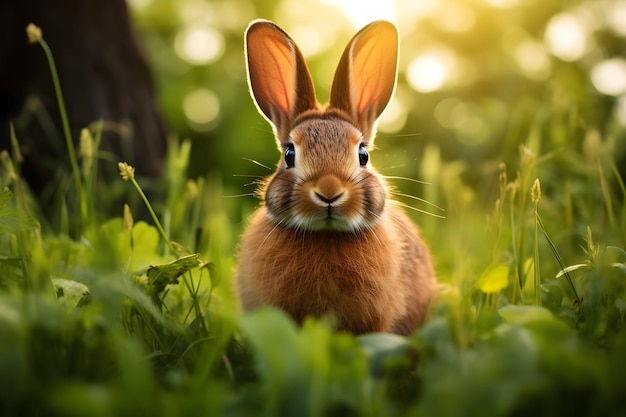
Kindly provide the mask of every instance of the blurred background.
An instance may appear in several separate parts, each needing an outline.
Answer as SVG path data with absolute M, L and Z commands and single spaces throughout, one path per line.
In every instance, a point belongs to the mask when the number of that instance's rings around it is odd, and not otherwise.
M 279 158 L 269 126 L 256 110 L 248 94 L 243 51 L 243 32 L 250 21 L 258 17 L 273 20 L 290 34 L 303 51 L 313 76 L 320 101 L 326 100 L 336 64 L 348 40 L 360 27 L 376 19 L 388 19 L 398 26 L 401 38 L 397 92 L 380 121 L 374 165 L 386 175 L 398 175 L 435 182 L 446 181 L 429 161 L 453 162 L 454 170 L 472 188 L 490 193 L 497 189 L 498 162 L 514 167 L 519 159 L 521 143 L 538 153 L 558 152 L 562 147 L 580 147 L 591 129 L 600 133 L 618 160 L 624 161 L 624 128 L 626 124 L 626 0 L 573 1 L 569 0 L 296 0 L 128 0 L 140 45 L 154 74 L 159 102 L 169 133 L 192 141 L 191 179 L 212 172 L 220 173 L 225 184 L 239 190 L 250 180 L 232 175 L 266 175 L 270 172 L 245 159 L 253 159 L 271 167 Z
M 589 202 L 603 199 L 604 178 L 623 196 L 618 176 L 597 169 L 603 155 L 611 159 L 601 169 L 626 172 L 626 0 L 163 0 L 120 0 L 105 2 L 25 0 L 19 3 L 0 2 L 0 35 L 8 40 L 0 50 L 0 136 L 2 149 L 12 149 L 7 121 L 13 122 L 24 157 L 24 175 L 44 209 L 55 215 L 54 204 L 73 208 L 73 185 L 50 75 L 42 50 L 27 44 L 23 28 L 30 22 L 39 22 L 57 60 L 75 144 L 87 125 L 95 136 L 102 126 L 98 182 L 109 183 L 96 205 L 117 216 L 130 190 L 117 176 L 117 161 L 130 162 L 157 205 L 168 195 L 168 204 L 179 198 L 169 182 L 158 176 L 210 179 L 211 204 L 225 204 L 237 227 L 258 202 L 252 195 L 257 178 L 269 175 L 280 157 L 269 125 L 257 111 L 248 92 L 242 37 L 251 19 L 271 19 L 286 30 L 299 45 L 310 67 L 320 101 L 325 101 L 340 54 L 354 33 L 372 20 L 387 19 L 397 24 L 400 35 L 399 77 L 395 95 L 380 120 L 376 151 L 371 153 L 373 165 L 384 175 L 426 181 L 430 186 L 395 178 L 392 183 L 401 193 L 423 198 L 444 208 L 446 212 L 404 196 L 405 202 L 419 210 L 468 219 L 468 207 L 481 218 L 492 210 L 501 190 L 501 171 L 514 181 L 524 155 L 535 155 L 532 176 L 540 178 L 545 195 L 554 199 L 553 214 L 568 211 L 568 228 L 575 224 L 584 237 L 587 219 L 604 217 L 601 206 L 590 208 Z M 415 213 L 426 234 L 437 234 L 442 223 L 437 218 Z M 191 145 L 189 164 L 183 154 L 189 147 L 175 148 L 183 142 Z M 244 195 L 230 202 L 213 196 Z M 67 203 L 57 195 L 69 196 Z

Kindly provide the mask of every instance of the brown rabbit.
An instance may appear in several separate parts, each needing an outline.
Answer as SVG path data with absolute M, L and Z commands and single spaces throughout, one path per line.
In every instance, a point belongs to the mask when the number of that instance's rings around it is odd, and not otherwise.
M 333 316 L 338 328 L 356 333 L 379 332 L 412 333 L 424 320 L 436 282 L 429 251 L 411 221 L 390 197 L 386 183 L 370 164 L 367 150 L 373 146 L 376 121 L 386 106 L 395 88 L 398 46 L 398 35 L 394 25 L 383 20 L 371 23 L 356 34 L 346 47 L 335 74 L 328 104 L 322 107 L 317 101 L 312 80 L 302 54 L 292 39 L 272 22 L 257 19 L 247 29 L 245 47 L 250 88 L 258 108 L 272 125 L 283 155 L 275 173 L 268 179 L 263 190 L 265 203 L 254 215 L 241 243 L 235 280 L 244 311 L 268 304 L 282 309 L 300 323 L 307 316 Z

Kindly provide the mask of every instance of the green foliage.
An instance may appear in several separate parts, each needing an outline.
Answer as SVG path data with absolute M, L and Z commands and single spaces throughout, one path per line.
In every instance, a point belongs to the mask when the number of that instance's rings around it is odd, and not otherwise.
M 33 230 L 38 228 L 39 226 L 36 220 L 26 212 L 18 210 L 15 206 L 12 197 L 12 192 L 8 190 L 0 191 L 0 230 L 4 233 L 16 233 L 22 231 Z
M 516 106 L 502 154 L 449 161 L 440 145 L 430 143 L 414 154 L 428 187 L 407 180 L 402 193 L 426 195 L 427 200 L 446 208 L 446 219 L 420 215 L 417 219 L 433 253 L 442 287 L 429 321 L 411 337 L 384 334 L 354 335 L 333 331 L 331 322 L 308 319 L 300 328 L 281 312 L 269 308 L 241 314 L 231 288 L 234 243 L 252 204 L 245 199 L 225 199 L 224 181 L 214 173 L 193 180 L 190 172 L 191 142 L 172 143 L 161 184 L 168 192 L 163 201 L 144 196 L 141 179 L 123 165 L 126 182 L 117 176 L 98 181 L 107 172 L 91 160 L 99 142 L 99 131 L 86 132 L 80 155 L 83 170 L 65 167 L 68 180 L 84 185 L 81 202 L 70 195 L 59 195 L 59 228 L 52 228 L 42 217 L 19 174 L 19 154 L 2 152 L 0 162 L 0 415 L 142 415 L 165 416 L 203 415 L 420 416 L 625 415 L 623 380 L 626 364 L 626 192 L 618 166 L 615 139 L 624 128 L 596 129 L 584 123 L 609 116 L 589 113 L 588 105 L 552 93 L 540 107 Z M 99 206 L 100 198 L 125 186 L 143 196 L 111 215 Z M 256 123 L 244 117 L 232 126 L 233 131 Z M 147 206 L 150 220 L 134 220 Z M 84 208 L 84 216 L 71 216 L 77 205 Z M 576 95 L 585 89 L 573 81 Z M 224 164 L 232 163 L 232 156 L 222 157 Z M 556 84 L 573 82 L 558 77 Z

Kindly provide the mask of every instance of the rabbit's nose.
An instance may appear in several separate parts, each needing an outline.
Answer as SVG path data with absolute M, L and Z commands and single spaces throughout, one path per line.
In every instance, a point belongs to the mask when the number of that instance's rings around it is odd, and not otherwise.
M 326 205 L 329 205 L 335 203 L 343 197 L 346 192 L 340 180 L 335 175 L 327 175 L 320 178 L 317 182 L 316 186 L 313 190 L 315 197 L 321 202 Z
M 316 197 L 323 202 L 330 205 L 338 200 L 344 195 L 344 191 L 331 197 L 327 197 L 318 193 L 319 192 L 315 192 Z

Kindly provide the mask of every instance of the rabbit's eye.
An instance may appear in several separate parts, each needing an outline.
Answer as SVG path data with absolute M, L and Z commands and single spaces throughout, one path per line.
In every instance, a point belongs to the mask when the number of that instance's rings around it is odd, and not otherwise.
M 361 144 L 359 148 L 359 161 L 361 166 L 365 166 L 368 163 L 369 157 L 367 150 L 365 148 L 364 144 Z
M 295 149 L 293 145 L 294 144 L 288 144 L 284 154 L 284 157 L 287 168 L 293 168 L 295 165 Z

